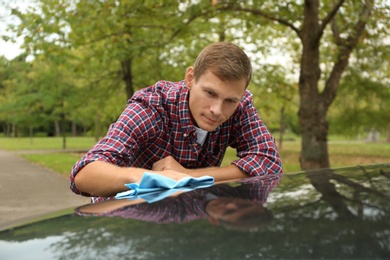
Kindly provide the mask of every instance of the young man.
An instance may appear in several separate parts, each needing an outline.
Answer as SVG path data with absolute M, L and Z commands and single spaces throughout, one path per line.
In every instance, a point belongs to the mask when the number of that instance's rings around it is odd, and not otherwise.
M 74 165 L 70 175 L 72 192 L 86 196 L 98 196 L 91 199 L 94 202 L 104 200 L 126 189 L 125 183 L 139 183 L 145 171 L 157 173 L 178 180 L 186 176 L 198 177 L 206 175 L 214 177 L 218 181 L 264 175 L 282 173 L 282 167 L 276 145 L 273 138 L 261 120 L 253 103 L 251 94 L 247 89 L 251 79 L 252 70 L 249 58 L 239 47 L 232 43 L 220 42 L 205 47 L 196 59 L 195 64 L 187 69 L 184 80 L 179 82 L 158 81 L 155 85 L 136 92 L 116 122 L 111 125 L 105 137 Z M 219 167 L 228 146 L 236 149 L 238 158 L 227 167 Z

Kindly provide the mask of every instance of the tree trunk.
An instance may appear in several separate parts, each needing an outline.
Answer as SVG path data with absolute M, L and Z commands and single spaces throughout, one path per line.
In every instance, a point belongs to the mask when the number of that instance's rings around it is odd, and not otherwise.
M 298 113 L 302 139 L 302 147 L 300 159 L 301 170 L 324 168 L 329 168 L 328 150 L 327 143 L 328 126 L 326 120 L 327 109 L 322 102 L 318 89 L 318 84 L 321 74 L 319 57 L 320 53 L 319 47 L 322 34 L 320 30 L 319 15 L 319 0 L 313 1 L 305 0 L 304 22 L 300 36 L 303 48 L 301 59 L 301 66 L 299 81 L 300 108 Z
M 283 141 L 283 137 L 285 128 L 284 121 L 284 115 L 285 107 L 284 104 L 280 111 L 280 119 L 279 136 L 279 143 L 278 147 L 280 151 L 282 149 Z
M 342 75 L 348 65 L 349 58 L 365 29 L 365 26 L 373 8 L 373 0 L 367 0 L 363 6 L 359 18 L 348 37 L 344 38 L 339 35 L 337 20 L 333 17 L 331 20 L 332 30 L 338 49 L 337 58 L 330 74 L 326 81 L 324 90 L 320 94 L 318 88 L 318 83 L 320 79 L 321 72 L 319 66 L 320 62 L 319 57 L 320 52 L 319 47 L 324 28 L 324 21 L 319 21 L 319 0 L 305 0 L 304 22 L 300 36 L 303 48 L 301 63 L 301 68 L 299 82 L 300 99 L 299 120 L 301 129 L 302 141 L 302 147 L 300 161 L 302 170 L 325 168 L 330 167 L 329 161 L 327 140 L 328 130 L 328 125 L 326 119 L 327 112 L 336 95 Z
M 128 99 L 129 99 L 133 96 L 134 92 L 133 80 L 132 75 L 132 59 L 127 59 L 122 61 L 121 60 L 121 64 L 123 76 L 123 80 L 125 81 L 126 89 L 126 94 Z
M 72 137 L 76 137 L 77 135 L 77 126 L 75 122 L 73 120 L 71 123 L 71 129 Z
M 11 132 L 14 138 L 15 136 L 15 139 L 18 135 L 17 134 L 17 128 L 15 124 L 13 122 L 12 125 L 12 132 Z
M 6 132 L 5 136 L 7 137 L 11 137 L 12 130 L 11 125 L 11 124 L 12 123 L 8 122 L 6 124 Z
M 386 141 L 389 142 L 390 142 L 390 122 L 388 125 L 387 137 Z
M 310 100 L 310 98 L 305 99 L 301 98 L 302 102 L 312 103 L 300 108 L 299 113 L 299 119 L 302 139 L 301 144 L 302 150 L 301 148 L 300 164 L 302 170 L 316 169 L 323 168 L 327 168 L 330 166 L 328 152 L 327 136 L 328 134 L 328 126 L 326 120 L 326 112 L 319 108 L 313 108 L 316 104 Z M 308 107 L 312 107 L 311 112 Z
M 34 136 L 33 131 L 33 127 L 30 123 L 29 128 L 30 145 L 31 144 L 33 143 L 33 134 Z
M 59 121 L 56 119 L 54 123 L 55 125 L 54 124 L 55 128 L 55 136 L 57 137 L 61 136 L 61 130 Z
M 61 126 L 62 132 L 61 130 L 62 134 L 62 149 L 66 149 L 66 117 L 64 113 L 61 116 Z
M 94 133 L 95 141 L 98 141 L 100 137 L 101 131 L 101 126 L 100 122 L 101 120 L 100 116 L 100 112 L 99 110 L 96 114 L 95 121 L 95 129 Z

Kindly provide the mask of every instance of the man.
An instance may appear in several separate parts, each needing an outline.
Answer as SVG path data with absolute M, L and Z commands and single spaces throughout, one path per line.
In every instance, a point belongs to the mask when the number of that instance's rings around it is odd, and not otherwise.
M 280 173 L 282 172 L 281 162 L 274 140 L 261 120 L 253 103 L 251 94 L 247 89 L 251 79 L 252 70 L 249 58 L 239 47 L 232 43 L 222 42 L 212 44 L 203 49 L 192 66 L 187 69 L 184 80 L 179 82 L 158 81 L 155 85 L 136 92 L 128 102 L 126 108 L 115 123 L 111 125 L 105 137 L 74 165 L 70 175 L 72 192 L 86 196 L 98 196 L 92 199 L 93 202 L 104 200 L 113 196 L 117 193 L 127 189 L 123 184 L 130 183 L 139 183 L 145 171 L 157 173 L 178 180 L 184 177 L 212 176 L 217 181 Z M 238 158 L 228 167 L 219 167 L 228 146 L 236 149 Z

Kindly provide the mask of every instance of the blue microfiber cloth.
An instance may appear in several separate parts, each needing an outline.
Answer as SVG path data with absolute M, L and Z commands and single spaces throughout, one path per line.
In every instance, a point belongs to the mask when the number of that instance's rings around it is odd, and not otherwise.
M 202 188 L 210 186 L 214 184 L 214 178 L 210 176 L 205 176 L 196 178 L 190 177 L 186 177 L 182 179 L 177 181 L 171 178 L 158 174 L 153 173 L 145 172 L 139 184 L 133 183 L 125 184 L 126 187 L 130 188 L 130 190 L 118 193 L 115 197 L 117 199 L 125 199 L 123 198 L 134 199 L 141 198 L 145 200 L 150 203 L 160 200 L 178 191 L 188 191 L 193 190 L 198 188 Z

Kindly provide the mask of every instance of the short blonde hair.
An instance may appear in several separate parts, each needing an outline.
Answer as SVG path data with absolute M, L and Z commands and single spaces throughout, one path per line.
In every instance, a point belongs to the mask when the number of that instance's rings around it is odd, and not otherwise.
M 228 42 L 217 42 L 207 46 L 201 51 L 196 60 L 194 66 L 194 79 L 196 81 L 205 73 L 209 70 L 219 78 L 224 81 L 236 81 L 246 79 L 246 88 L 249 84 L 252 76 L 252 66 L 249 58 L 243 50 L 235 44 Z

